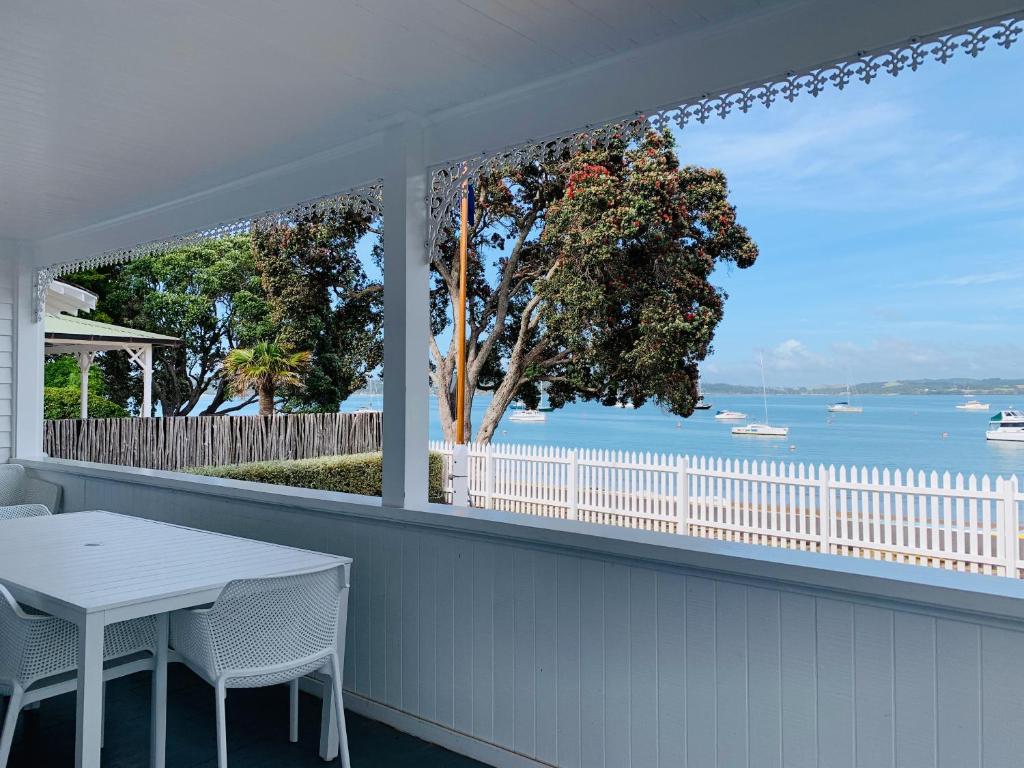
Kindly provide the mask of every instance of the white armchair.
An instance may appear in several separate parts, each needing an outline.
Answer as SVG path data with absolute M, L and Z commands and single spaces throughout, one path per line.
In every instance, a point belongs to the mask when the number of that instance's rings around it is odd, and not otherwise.
M 52 514 L 58 511 L 61 499 L 62 488 L 58 485 L 30 477 L 23 466 L 16 464 L 0 465 L 0 521 L 14 518 Z
M 19 605 L 4 586 L 0 584 L 0 697 L 9 697 L 0 735 L 0 768 L 6 768 L 20 711 L 42 700 L 76 690 L 77 681 L 74 675 L 78 659 L 78 627 L 67 620 L 28 610 Z M 139 671 L 153 669 L 156 646 L 155 619 L 149 617 L 107 625 L 104 639 L 105 681 Z
M 170 621 L 170 643 L 182 661 L 215 688 L 218 750 L 218 768 L 227 768 L 225 701 L 227 689 L 258 687 L 290 682 L 293 702 L 297 688 L 293 682 L 319 669 L 330 676 L 332 700 L 339 732 L 339 751 L 343 768 L 350 767 L 342 697 L 342 665 L 338 656 L 339 618 L 347 608 L 348 585 L 343 567 L 331 567 L 295 576 L 233 581 L 226 586 L 212 607 L 179 611 L 172 614 Z M 293 742 L 296 738 L 294 717 L 290 729 Z

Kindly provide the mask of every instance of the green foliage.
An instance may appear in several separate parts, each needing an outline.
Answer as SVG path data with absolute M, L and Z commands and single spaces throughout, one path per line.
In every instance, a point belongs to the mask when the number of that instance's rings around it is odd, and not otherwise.
M 309 368 L 312 356 L 308 351 L 293 352 L 287 346 L 273 342 L 260 342 L 252 347 L 231 350 L 224 359 L 222 366 L 222 376 L 226 379 L 233 394 L 239 394 L 252 390 L 258 394 L 260 403 L 260 415 L 267 416 L 274 414 L 274 398 L 276 389 L 283 386 L 298 388 L 303 386 L 301 374 Z
M 300 221 L 258 226 L 252 233 L 253 256 L 261 278 L 277 340 L 296 349 L 311 350 L 314 359 L 301 387 L 284 387 L 284 411 L 335 411 L 347 397 L 365 385 L 371 372 L 382 363 L 382 285 L 370 280 L 357 249 L 366 234 L 379 235 L 376 221 L 358 206 L 326 212 L 316 212 Z M 373 255 L 380 259 L 379 239 Z
M 194 474 L 255 482 L 374 496 L 380 496 L 382 491 L 382 457 L 380 453 L 366 453 L 306 459 L 244 463 L 235 465 L 199 467 L 185 470 Z M 431 453 L 429 457 L 429 497 L 431 501 L 444 502 L 444 462 L 441 454 Z
M 219 379 L 220 363 L 229 349 L 250 345 L 274 336 L 260 279 L 254 264 L 248 234 L 213 239 L 97 271 L 75 274 L 75 282 L 99 295 L 98 307 L 90 318 L 183 338 L 183 347 L 155 347 L 153 394 L 165 415 L 185 415 L 194 411 L 200 397 L 212 387 L 215 397 L 203 413 L 225 413 L 226 387 Z M 141 401 L 141 375 L 122 353 L 105 354 L 101 361 L 110 398 L 125 405 Z
M 698 398 L 698 363 L 710 353 L 714 332 L 723 316 L 725 293 L 709 282 L 714 268 L 728 262 L 745 269 L 754 263 L 759 252 L 744 227 L 736 223 L 736 210 L 729 202 L 725 176 L 720 170 L 679 166 L 670 134 L 649 133 L 638 147 L 621 152 L 598 151 L 578 154 L 562 166 L 568 180 L 564 195 L 548 208 L 540 245 L 556 259 L 572 260 L 572 269 L 558 269 L 535 287 L 542 300 L 538 313 L 549 346 L 565 358 L 544 372 L 555 377 L 548 392 L 555 407 L 578 396 L 611 404 L 625 399 L 639 405 L 652 398 L 675 414 L 690 415 Z
M 77 393 L 80 389 L 80 370 L 77 359 L 72 355 L 56 355 L 47 359 L 44 365 L 44 387 L 73 388 Z M 105 391 L 102 368 L 94 363 L 90 368 L 88 386 L 90 393 L 101 396 L 105 396 Z
M 44 418 L 48 420 L 61 419 L 75 419 L 80 418 L 80 392 L 78 388 L 58 387 L 45 386 L 44 391 Z M 94 393 L 90 392 L 88 399 L 89 418 L 121 418 L 130 415 L 122 406 Z
M 536 402 L 543 387 L 555 408 L 577 399 L 640 404 L 652 399 L 674 413 L 687 417 L 698 400 L 698 363 L 711 353 L 714 333 L 723 316 L 725 293 L 710 283 L 715 267 L 726 264 L 746 268 L 754 264 L 759 250 L 737 218 L 722 171 L 688 166 L 680 168 L 671 134 L 650 131 L 637 142 L 618 139 L 584 152 L 559 151 L 541 161 L 503 167 L 478 181 L 476 222 L 470 233 L 472 255 L 467 283 L 469 310 L 467 413 L 477 388 L 494 391 L 475 439 L 488 441 L 502 414 L 514 399 Z M 453 214 L 432 263 L 431 319 L 435 343 L 449 331 L 458 292 L 458 216 Z M 450 440 L 454 409 L 455 342 L 444 351 L 437 342 L 431 349 L 431 378 L 439 399 L 442 424 Z

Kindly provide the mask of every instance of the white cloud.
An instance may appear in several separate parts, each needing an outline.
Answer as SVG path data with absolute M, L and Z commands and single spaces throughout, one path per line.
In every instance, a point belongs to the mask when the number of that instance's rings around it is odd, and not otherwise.
M 859 213 L 900 211 L 915 218 L 953 213 L 962 216 L 967 210 L 1004 211 L 1024 206 L 1024 149 L 1018 141 L 990 132 L 951 129 L 919 115 L 908 102 L 871 100 L 861 96 L 803 108 L 786 105 L 770 118 L 744 124 L 742 120 L 684 131 L 678 139 L 682 162 L 716 165 L 726 172 L 733 190 L 745 202 L 793 211 L 801 209 Z
M 932 285 L 937 286 L 965 287 L 1019 280 L 1024 277 L 1024 268 L 1012 270 L 997 270 L 931 279 L 920 284 L 926 286 Z

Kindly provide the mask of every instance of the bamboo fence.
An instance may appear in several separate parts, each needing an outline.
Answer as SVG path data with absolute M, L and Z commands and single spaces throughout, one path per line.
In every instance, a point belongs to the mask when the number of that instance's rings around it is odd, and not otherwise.
M 284 414 L 272 416 L 225 416 L 48 420 L 44 422 L 44 450 L 49 457 L 164 470 L 177 470 L 187 467 L 234 464 L 253 461 L 296 459 L 333 455 L 380 451 L 382 414 L 378 412 L 347 413 Z

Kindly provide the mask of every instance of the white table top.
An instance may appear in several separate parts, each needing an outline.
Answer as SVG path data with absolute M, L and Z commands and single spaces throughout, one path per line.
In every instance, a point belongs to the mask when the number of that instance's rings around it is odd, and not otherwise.
M 162 602 L 162 611 L 212 601 L 229 581 L 242 578 L 259 578 L 300 573 L 334 564 L 351 564 L 350 559 L 101 511 L 92 511 L 9 520 L 0 524 L 0 580 L 18 600 L 36 608 L 69 618 L 95 612 L 111 612 L 111 621 L 152 613 L 153 603 Z

